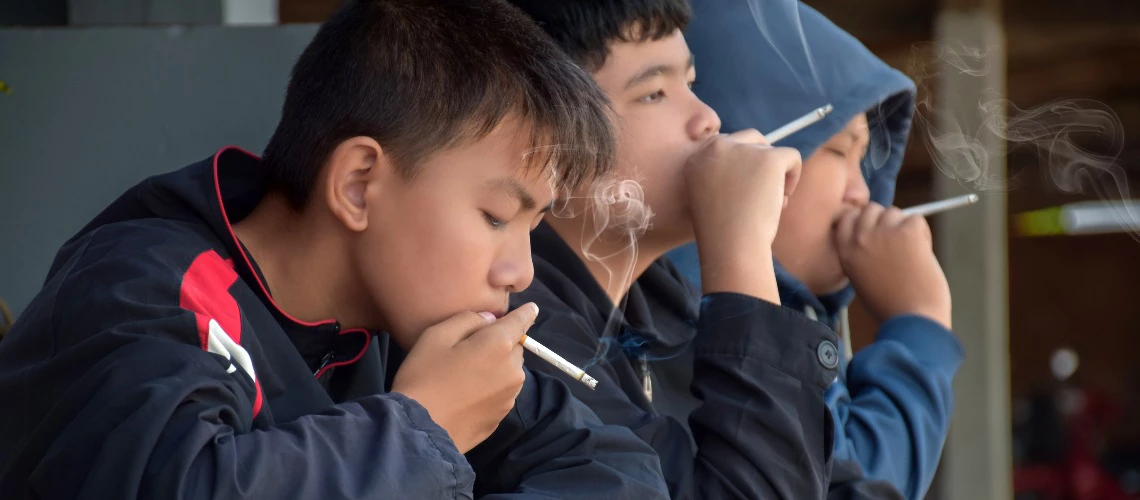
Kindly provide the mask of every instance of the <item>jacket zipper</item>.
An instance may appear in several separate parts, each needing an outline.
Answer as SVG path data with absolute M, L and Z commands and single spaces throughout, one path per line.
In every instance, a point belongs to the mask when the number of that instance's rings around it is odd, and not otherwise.
M 317 369 L 313 372 L 315 377 L 330 363 L 334 356 L 335 348 L 328 351 L 322 358 L 320 363 Z M 335 334 L 339 335 L 340 331 L 340 326 L 339 322 L 333 325 L 333 329 Z M 334 341 L 334 347 L 335 345 L 335 339 Z

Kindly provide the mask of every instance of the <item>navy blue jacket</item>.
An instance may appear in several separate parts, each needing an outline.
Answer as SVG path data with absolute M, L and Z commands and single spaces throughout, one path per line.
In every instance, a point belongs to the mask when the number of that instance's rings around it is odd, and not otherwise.
M 570 389 L 607 423 L 629 427 L 658 452 L 672 498 L 789 498 L 793 499 L 830 498 L 893 498 L 893 488 L 860 483 L 857 466 L 844 477 L 853 483 L 831 489 L 833 437 L 831 415 L 823 402 L 823 391 L 836 376 L 835 332 L 794 312 L 750 296 L 720 292 L 698 299 L 663 258 L 656 262 L 634 284 L 617 309 L 583 263 L 551 227 L 543 224 L 531 234 L 535 265 L 535 284 L 512 300 L 536 302 L 543 313 L 529 334 L 599 379 L 596 391 L 570 380 Z M 544 361 L 528 355 L 527 366 L 565 377 Z M 687 315 L 676 314 L 674 308 L 661 305 L 660 300 L 675 300 L 691 309 Z M 675 293 L 667 298 L 657 293 L 665 289 Z
M 61 248 L 42 289 L 0 347 L 0 498 L 470 498 L 475 495 L 533 498 L 663 498 L 667 493 L 654 452 L 625 428 L 605 427 L 590 410 L 572 398 L 563 382 L 530 372 L 514 409 L 491 437 L 464 457 L 418 402 L 385 390 L 396 358 L 385 335 L 362 330 L 342 330 L 335 320 L 301 323 L 277 308 L 256 266 L 235 237 L 230 225 L 251 212 L 267 187 L 256 158 L 237 149 L 223 149 L 213 157 L 170 174 L 149 178 L 125 193 Z
M 726 133 L 751 127 L 768 132 L 820 106 L 831 103 L 835 110 L 824 120 L 785 139 L 777 145 L 796 147 L 805 159 L 859 113 L 868 113 L 871 139 L 863 168 L 873 201 L 889 206 L 893 199 L 896 177 L 901 165 L 914 111 L 915 87 L 911 80 L 873 55 L 863 45 L 809 6 L 790 0 L 693 0 L 694 18 L 686 33 L 702 82 L 694 91 L 720 114 Z M 911 499 L 921 499 L 931 483 L 939 461 L 953 408 L 951 382 L 961 363 L 964 353 L 952 333 L 933 321 L 919 317 L 897 317 L 882 325 L 873 344 L 844 362 L 838 381 L 827 389 L 826 398 L 836 420 L 836 457 L 858 460 L 868 476 L 892 482 Z M 851 287 L 829 296 L 816 297 L 800 281 L 777 265 L 781 302 L 787 307 L 816 317 L 821 322 L 840 331 L 846 330 L 845 309 L 855 294 Z M 683 274 L 699 286 L 700 275 L 696 246 L 688 245 L 669 254 Z

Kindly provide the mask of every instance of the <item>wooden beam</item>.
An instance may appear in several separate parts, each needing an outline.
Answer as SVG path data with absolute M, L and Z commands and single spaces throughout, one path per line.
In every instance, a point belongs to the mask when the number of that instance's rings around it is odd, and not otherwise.
M 299 23 L 322 23 L 335 12 L 346 0 L 279 0 L 278 8 L 280 23 L 284 24 Z

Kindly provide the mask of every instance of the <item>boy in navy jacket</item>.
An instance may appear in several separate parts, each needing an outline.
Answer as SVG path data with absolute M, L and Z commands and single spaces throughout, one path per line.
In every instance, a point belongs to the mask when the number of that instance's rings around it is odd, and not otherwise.
M 540 311 L 528 304 L 508 313 L 508 295 L 526 288 L 533 277 L 528 233 L 541 219 L 555 189 L 578 187 L 610 171 L 615 143 L 608 106 L 595 85 L 522 14 L 500 0 L 364 0 L 351 2 L 323 26 L 294 67 L 280 122 L 261 159 L 231 147 L 180 170 L 143 181 L 116 200 L 61 248 L 43 287 L 0 347 L 0 498 L 461 498 L 497 494 L 535 498 L 654 498 L 666 495 L 654 452 L 625 428 L 606 427 L 557 380 L 525 370 L 519 341 Z M 557 153 L 539 146 L 565 144 Z

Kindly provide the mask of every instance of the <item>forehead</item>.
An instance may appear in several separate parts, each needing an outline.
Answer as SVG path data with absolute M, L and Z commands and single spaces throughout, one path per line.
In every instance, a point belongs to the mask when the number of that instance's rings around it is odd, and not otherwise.
M 506 117 L 486 136 L 434 153 L 426 159 L 418 176 L 430 184 L 444 180 L 468 184 L 488 182 L 495 179 L 509 178 L 518 180 L 530 189 L 536 198 L 542 200 L 547 194 L 547 189 L 537 190 L 534 186 L 552 185 L 554 168 L 550 160 L 556 156 L 559 145 L 535 145 L 532 140 L 533 129 L 530 123 L 512 114 Z
M 690 56 L 689 48 L 680 30 L 678 30 L 663 39 L 634 42 L 613 41 L 608 45 L 609 53 L 603 66 L 594 73 L 595 80 L 608 91 L 621 89 L 630 78 L 647 68 L 658 65 L 675 65 L 679 71 L 684 72 Z
M 828 142 L 842 141 L 843 142 L 854 141 L 857 143 L 864 143 L 870 140 L 870 133 L 867 119 L 865 113 L 860 113 L 851 119 L 843 128 L 828 139 Z

